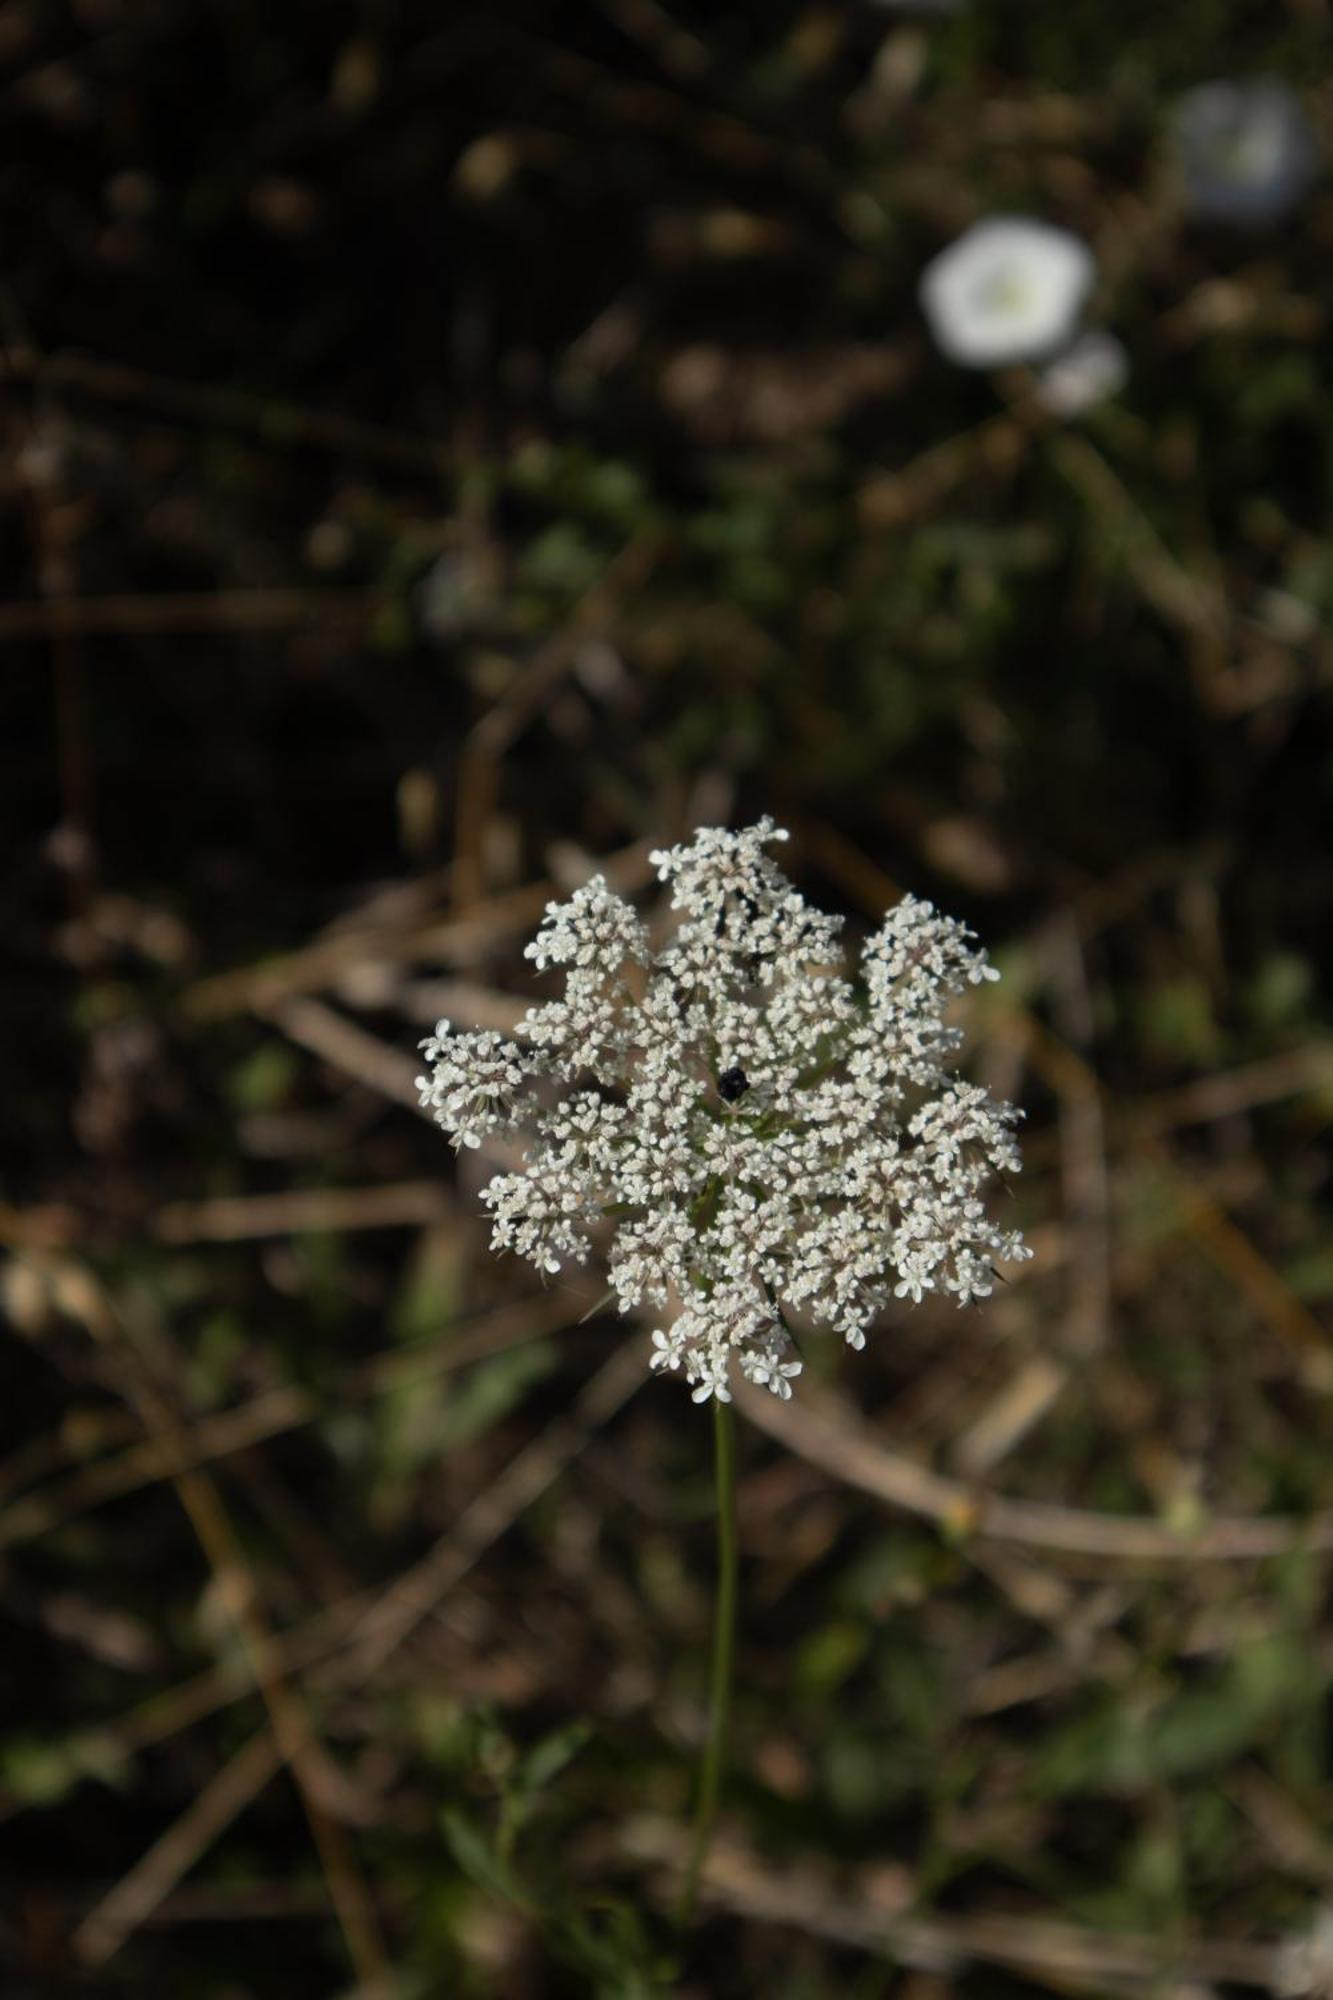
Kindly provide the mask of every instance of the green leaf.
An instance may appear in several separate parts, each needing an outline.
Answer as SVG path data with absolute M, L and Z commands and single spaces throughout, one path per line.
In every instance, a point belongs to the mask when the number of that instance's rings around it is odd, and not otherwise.
M 521 1763 L 515 1780 L 516 1788 L 534 1795 L 545 1787 L 582 1752 L 593 1734 L 592 1724 L 580 1720 L 550 1734 L 533 1747 Z
M 474 1884 L 488 1893 L 523 1908 L 530 1906 L 511 1873 L 480 1829 L 458 1808 L 446 1807 L 441 1813 L 441 1825 L 444 1838 L 457 1865 Z
M 654 1950 L 638 1912 L 626 1904 L 609 1901 L 594 1914 L 572 1913 L 562 1916 L 552 1927 L 552 1942 L 558 1956 L 590 1982 L 588 1990 L 602 2000 L 651 2000 L 675 1989 L 677 1968 Z
M 863 1623 L 841 1620 L 823 1626 L 802 1644 L 797 1658 L 796 1679 L 801 1686 L 816 1696 L 831 1694 L 846 1681 L 866 1657 L 869 1643 L 868 1631 Z

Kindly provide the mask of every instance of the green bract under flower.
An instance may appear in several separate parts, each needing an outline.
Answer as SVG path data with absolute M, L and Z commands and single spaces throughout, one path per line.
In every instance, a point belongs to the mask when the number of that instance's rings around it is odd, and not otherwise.
M 494 1033 L 453 1033 L 445 1020 L 426 1044 L 422 1100 L 458 1146 L 476 1147 L 496 1133 L 526 1140 L 523 1169 L 495 1176 L 482 1195 L 493 1215 L 493 1242 L 553 1274 L 601 1242 L 620 1310 L 657 1309 L 652 1367 L 683 1374 L 698 1401 L 728 1397 L 731 1366 L 785 1398 L 799 1369 L 788 1326 L 794 1317 L 831 1327 L 856 1348 L 889 1302 L 942 1291 L 962 1305 L 991 1291 L 994 1260 L 1028 1256 L 1018 1235 L 994 1227 L 981 1196 L 994 1173 L 1019 1171 L 1014 1109 L 951 1073 L 961 1034 L 942 1018 L 949 999 L 996 975 L 964 926 L 911 896 L 900 901 L 862 950 L 860 989 L 846 978 L 838 920 L 808 907 L 765 850 L 787 836 L 767 818 L 747 830 L 701 829 L 690 842 L 651 857 L 680 921 L 658 952 L 636 912 L 597 877 L 565 903 L 551 903 L 528 957 L 564 972 L 564 996 L 531 1009 L 512 1042 Z

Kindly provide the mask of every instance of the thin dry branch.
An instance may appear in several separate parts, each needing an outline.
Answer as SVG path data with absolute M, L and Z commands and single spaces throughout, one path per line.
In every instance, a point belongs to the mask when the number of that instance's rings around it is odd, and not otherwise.
M 171 1469 L 172 1482 L 240 1638 L 252 1682 L 264 1702 L 282 1759 L 292 1771 L 352 1964 L 361 1983 L 377 1990 L 384 1983 L 388 1962 L 375 1908 L 343 1831 L 322 1803 L 324 1754 L 304 1701 L 282 1672 L 249 1565 L 217 1487 L 207 1474 L 189 1465 L 180 1419 L 139 1357 L 132 1337 L 91 1272 L 69 1259 L 63 1269 L 65 1298 L 95 1340 L 113 1354 L 124 1379 L 124 1393 Z
M 506 1529 L 585 1448 L 610 1417 L 630 1398 L 647 1374 L 637 1342 L 621 1344 L 586 1385 L 570 1416 L 557 1418 L 513 1458 L 494 1482 L 471 1502 L 427 1556 L 395 1581 L 358 1625 L 349 1642 L 349 1656 L 334 1667 L 331 1678 L 340 1686 L 367 1682 Z
M 428 1556 L 381 1593 L 365 1592 L 309 1622 L 319 1633 L 318 1651 L 299 1661 L 290 1657 L 292 1634 L 268 1648 L 268 1674 L 323 1660 L 314 1683 L 329 1692 L 346 1692 L 364 1685 L 530 1504 L 545 1491 L 635 1390 L 644 1375 L 641 1355 L 620 1347 L 586 1385 L 571 1416 L 559 1418 L 513 1458 L 507 1468 L 464 1512 Z M 84 1922 L 84 1957 L 96 1964 L 110 1956 L 286 1760 L 295 1763 L 282 1716 L 266 1690 L 270 1723 Z M 381 1946 L 368 1963 L 357 1960 L 364 1991 L 381 1990 L 386 1967 Z M 113 1728 L 96 1733 L 103 1742 L 125 1738 Z M 191 1720 L 219 1703 L 190 1705 Z M 351 1885 L 338 1878 L 344 1903 Z M 354 1913 L 339 1903 L 344 1920 Z
M 283 1756 L 270 1730 L 266 1726 L 206 1783 L 183 1814 L 151 1845 L 128 1872 L 99 1901 L 78 1926 L 72 1937 L 73 1952 L 88 1966 L 101 1966 L 117 1953 L 135 1930 L 141 1927 L 214 1842 L 267 1785 L 282 1767 Z
M 281 631 L 332 618 L 366 624 L 387 602 L 381 590 L 329 587 L 320 589 L 282 588 L 244 589 L 23 601 L 0 605 L 0 643 L 69 635 L 154 635 L 166 633 Z
M 198 1021 L 223 1019 L 245 1011 L 270 1012 L 293 997 L 319 990 L 360 967 L 403 966 L 435 961 L 449 965 L 469 965 L 501 943 L 525 934 L 540 917 L 555 891 L 555 884 L 542 880 L 493 896 L 459 914 L 412 923 L 351 924 L 330 930 L 296 950 L 196 982 L 182 994 L 181 1005 L 186 1018 Z M 649 842 L 637 842 L 606 859 L 602 871 L 615 888 L 628 892 L 641 885 L 647 874 Z
M 330 1410 L 453 1372 L 574 1324 L 593 1296 L 590 1288 L 540 1295 L 456 1326 L 448 1343 L 442 1339 L 425 1352 L 393 1353 L 346 1372 L 326 1398 L 291 1385 L 268 1390 L 237 1407 L 181 1426 L 175 1459 L 166 1459 L 156 1439 L 143 1440 L 14 1499 L 0 1511 L 0 1549 L 16 1546 L 52 1532 L 94 1508 L 168 1478 L 183 1462 L 193 1469 L 316 1422 Z
M 434 1179 L 360 1188 L 294 1189 L 268 1194 L 227 1196 L 169 1203 L 157 1212 L 152 1228 L 161 1241 L 174 1243 L 233 1242 L 314 1232 L 342 1233 L 390 1227 L 414 1227 L 437 1222 L 449 1212 L 448 1196 L 443 1182 Z
M 1109 1990 L 1137 1996 L 1160 1989 L 1157 1981 L 1226 1981 L 1270 1992 L 1281 1991 L 1285 1954 L 1282 1945 L 1223 1939 L 1174 1939 L 1095 1930 L 1032 1914 L 910 1915 L 897 1908 L 876 1907 L 869 1893 L 852 1899 L 812 1867 L 779 1872 L 765 1868 L 737 1844 L 718 1842 L 709 1856 L 702 1882 L 703 1899 L 749 1921 L 794 1928 L 850 1949 L 871 1953 L 912 1968 L 956 1977 L 973 1963 L 998 1966 L 1052 1983 L 1059 1990 L 1101 1995 Z M 640 1858 L 679 1870 L 685 1855 L 680 1831 L 657 1822 L 642 1822 L 630 1830 L 630 1845 Z
M 259 1009 L 292 1040 L 382 1096 L 424 1117 L 416 1082 L 421 1066 L 416 1060 L 367 1032 L 321 1001 L 305 998 L 288 1000 L 274 1007 Z
M 834 1477 L 880 1500 L 936 1522 L 953 1535 L 1006 1542 L 1075 1557 L 1151 1563 L 1254 1560 L 1300 1551 L 1333 1551 L 1333 1509 L 1314 1513 L 1304 1520 L 1281 1517 L 1219 1517 L 1190 1531 L 1173 1528 L 1151 1517 L 1097 1513 L 1047 1503 L 1014 1499 L 940 1475 L 878 1444 L 849 1411 L 804 1382 L 800 1398 L 786 1403 L 747 1384 L 737 1383 L 738 1400 L 755 1425 Z
M 1169 1127 L 1212 1122 L 1313 1091 L 1333 1089 L 1333 1044 L 1318 1042 L 1280 1055 L 1208 1076 L 1167 1092 L 1135 1101 L 1127 1111 L 1134 1126 L 1159 1132 Z
M 444 474 L 450 470 L 450 455 L 444 445 L 419 435 L 347 417 L 341 414 L 229 388 L 183 382 L 78 352 L 44 353 L 29 345 L 11 348 L 5 361 L 10 375 L 45 391 L 57 387 L 106 403 L 127 405 L 213 427 L 249 432 L 256 443 L 275 449 L 315 446 L 420 471 Z
M 273 1672 L 288 1678 L 313 1672 L 312 1685 L 332 1693 L 355 1691 L 440 1603 L 491 1546 L 575 1459 L 645 1377 L 642 1355 L 619 1347 L 585 1387 L 571 1415 L 559 1417 L 523 1449 L 463 1514 L 425 1559 L 382 1590 L 367 1589 L 342 1599 L 268 1642 L 267 1663 Z M 91 1754 L 125 1755 L 156 1745 L 250 1693 L 255 1683 L 244 1662 L 232 1660 L 199 1675 L 75 1740 Z
M 642 532 L 630 539 L 572 610 L 564 626 L 539 649 L 506 690 L 473 727 L 463 745 L 457 769 L 453 883 L 454 907 L 464 910 L 484 895 L 483 853 L 486 830 L 498 801 L 503 761 L 510 748 L 547 702 L 577 657 L 579 648 L 607 624 L 620 600 L 643 584 L 658 554 L 659 537 Z

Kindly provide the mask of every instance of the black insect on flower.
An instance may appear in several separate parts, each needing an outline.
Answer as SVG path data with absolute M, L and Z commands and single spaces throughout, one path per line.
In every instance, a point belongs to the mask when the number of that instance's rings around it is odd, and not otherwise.
M 725 1071 L 718 1077 L 717 1086 L 720 1095 L 725 1103 L 732 1104 L 738 1101 L 750 1088 L 749 1082 L 742 1069 L 733 1066 Z

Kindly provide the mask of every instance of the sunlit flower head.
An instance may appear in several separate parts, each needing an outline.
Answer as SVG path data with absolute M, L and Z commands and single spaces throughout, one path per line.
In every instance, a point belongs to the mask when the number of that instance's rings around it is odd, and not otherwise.
M 1317 169 L 1317 149 L 1312 129 L 1294 93 L 1280 80 L 1258 79 L 1207 82 L 1186 93 L 1177 104 L 1174 119 L 1174 145 L 1185 201 L 1191 212 L 1202 218 L 1261 225 L 1280 219 L 1302 195 Z
M 829 1328 L 858 1349 L 884 1308 L 936 1292 L 963 1304 L 991 1292 L 995 1262 L 1028 1255 L 1017 1235 L 994 1225 L 983 1201 L 988 1182 L 1018 1168 L 1014 1111 L 953 1072 L 961 1034 L 945 1017 L 951 997 L 997 976 L 964 926 L 909 895 L 891 910 L 861 953 L 858 984 L 847 978 L 838 920 L 809 907 L 765 850 L 786 836 L 767 819 L 738 832 L 713 827 L 652 857 L 677 921 L 656 949 L 641 918 L 597 876 L 566 903 L 552 903 L 528 956 L 563 975 L 563 995 L 532 1008 L 510 1043 L 494 1033 L 454 1033 L 445 1021 L 426 1044 L 421 1099 L 458 1146 L 477 1147 L 496 1134 L 522 1145 L 521 1163 L 484 1188 L 495 1249 L 513 1251 L 550 1275 L 600 1250 L 621 1312 L 653 1312 L 652 1368 L 685 1379 L 697 1400 L 730 1399 L 733 1370 L 784 1399 L 801 1367 L 791 1336 L 794 1322 Z
M 1030 218 L 1000 216 L 975 224 L 927 266 L 920 284 L 920 301 L 935 341 L 947 358 L 962 366 L 984 368 L 1044 360 L 1070 341 L 1095 276 L 1095 262 L 1085 242 L 1065 229 Z

